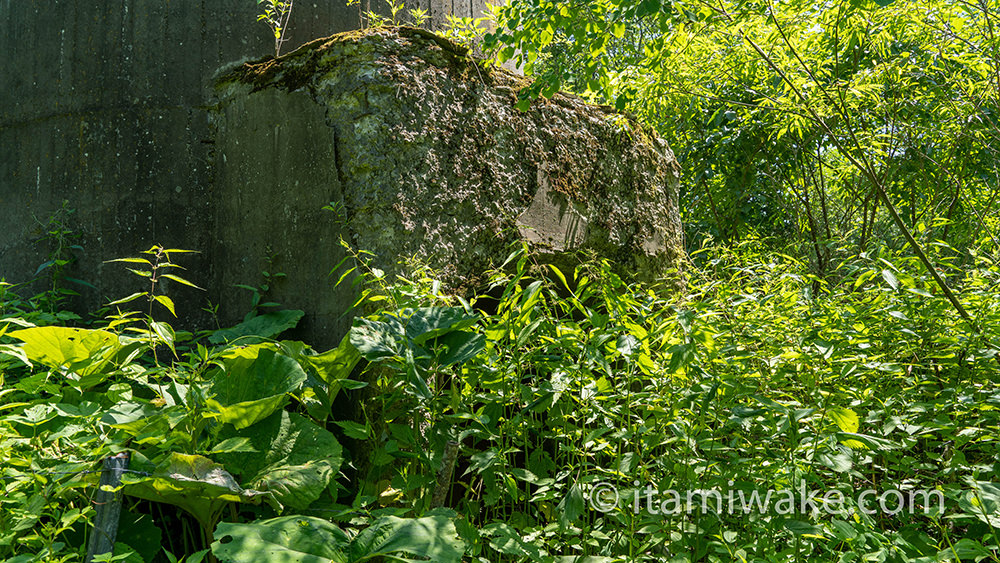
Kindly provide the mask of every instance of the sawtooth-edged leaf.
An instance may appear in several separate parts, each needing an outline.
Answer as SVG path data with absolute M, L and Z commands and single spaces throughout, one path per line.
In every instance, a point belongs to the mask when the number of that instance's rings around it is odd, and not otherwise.
M 838 427 L 843 432 L 853 433 L 858 431 L 860 427 L 860 420 L 857 414 L 851 410 L 843 407 L 835 406 L 827 409 L 827 415 Z

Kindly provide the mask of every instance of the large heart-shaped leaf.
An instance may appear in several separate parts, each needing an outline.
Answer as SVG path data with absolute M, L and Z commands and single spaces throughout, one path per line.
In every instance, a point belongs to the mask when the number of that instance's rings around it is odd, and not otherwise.
M 407 336 L 418 345 L 422 345 L 429 340 L 443 335 L 449 332 L 466 328 L 473 326 L 478 320 L 478 316 L 468 313 L 460 307 L 425 307 L 414 309 L 403 309 L 398 314 L 405 326 Z
M 189 512 L 205 527 L 211 526 L 222 509 L 228 502 L 258 502 L 261 492 L 243 489 L 223 467 L 202 456 L 173 453 L 149 476 L 141 476 L 135 473 L 126 473 L 122 478 L 125 494 L 148 500 L 173 504 Z
M 212 544 L 213 554 L 221 561 L 229 563 L 255 563 L 261 561 L 281 561 L 291 563 L 357 563 L 387 556 L 396 561 L 431 561 L 443 563 L 459 562 L 464 551 L 464 542 L 459 538 L 452 518 L 444 515 L 433 515 L 415 519 L 406 519 L 389 516 L 380 518 L 359 533 L 352 542 L 343 530 L 324 520 L 303 516 L 290 516 L 243 524 L 220 523 L 214 535 L 216 541 Z M 409 555 L 421 559 L 408 559 L 402 555 Z
M 81 389 L 87 389 L 102 382 L 106 377 L 106 369 L 121 346 L 119 338 L 116 334 L 106 331 L 52 326 L 21 329 L 8 335 L 24 342 L 22 350 L 28 360 L 56 369 L 64 369 L 75 386 Z
M 236 563 L 257 563 L 263 561 L 280 561 L 284 563 L 349 563 L 347 552 L 350 540 L 346 533 L 333 524 L 318 518 L 301 516 L 287 516 L 264 521 L 259 521 L 246 524 L 220 523 L 213 534 L 216 541 L 212 544 L 212 552 L 221 562 Z
M 238 434 L 249 439 L 254 449 L 261 453 L 234 453 L 221 456 L 227 467 L 256 489 L 270 492 L 275 500 L 284 505 L 299 509 L 303 509 L 316 500 L 339 470 L 342 460 L 342 447 L 331 433 L 298 414 L 280 411 Z
M 366 360 L 375 361 L 381 358 L 401 355 L 403 348 L 402 341 L 404 330 L 396 318 L 389 317 L 383 322 L 370 320 L 362 318 L 356 318 L 348 335 L 350 342 Z
M 246 428 L 274 413 L 284 405 L 287 393 L 294 391 L 307 379 L 307 375 L 294 359 L 280 353 L 269 345 L 262 344 L 235 350 L 222 358 L 222 367 L 212 374 L 212 386 L 210 392 L 214 397 L 211 404 L 219 414 L 221 421 L 232 423 L 238 428 Z
M 389 516 L 378 519 L 356 537 L 350 547 L 351 562 L 355 563 L 396 553 L 394 559 L 405 561 L 419 561 L 403 558 L 398 554 L 408 554 L 424 560 L 439 562 L 459 562 L 464 551 L 464 543 L 459 537 L 452 519 L 442 515 L 435 515 L 414 519 L 407 519 Z
M 176 408 L 161 409 L 147 403 L 124 402 L 119 403 L 109 410 L 105 412 L 101 418 L 101 422 L 110 426 L 124 431 L 133 436 L 139 436 L 144 434 L 157 433 L 161 435 L 166 434 L 170 428 L 167 417 L 167 411 L 176 411 Z

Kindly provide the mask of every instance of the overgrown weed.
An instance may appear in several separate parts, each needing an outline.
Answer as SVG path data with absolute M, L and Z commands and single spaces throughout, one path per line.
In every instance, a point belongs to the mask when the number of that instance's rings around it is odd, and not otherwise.
M 490 305 L 444 296 L 428 271 L 391 283 L 358 252 L 344 278 L 363 271 L 361 314 L 339 348 L 318 354 L 303 343 L 275 340 L 297 318 L 273 317 L 273 327 L 239 326 L 236 340 L 221 337 L 177 344 L 178 360 L 154 370 L 150 343 L 129 341 L 112 328 L 78 333 L 85 350 L 55 360 L 40 353 L 41 330 L 9 328 L 0 349 L 5 380 L 0 417 L 5 495 L 0 553 L 22 562 L 80 555 L 72 539 L 89 516 L 86 476 L 71 475 L 112 452 L 129 451 L 145 475 L 130 479 L 124 492 L 138 511 L 174 504 L 175 511 L 154 521 L 172 554 L 209 549 L 223 561 L 251 561 L 264 549 L 306 550 L 329 544 L 355 553 L 349 561 L 397 551 L 439 560 L 553 561 L 586 556 L 588 561 L 933 561 L 998 557 L 1000 396 L 997 363 L 998 270 L 990 249 L 982 248 L 949 272 L 962 300 L 976 313 L 977 329 L 956 315 L 913 259 L 886 248 L 843 261 L 834 276 L 818 280 L 802 261 L 754 243 L 735 248 L 711 247 L 694 254 L 686 292 L 667 294 L 621 279 L 605 261 L 585 263 L 572 272 L 534 268 L 531 255 L 520 249 L 491 278 L 497 289 Z M 341 390 L 369 387 L 356 417 L 333 409 Z M 232 476 L 231 488 L 222 491 L 193 476 L 202 465 Z M 312 529 L 277 546 L 250 542 L 294 525 Z M 164 524 L 193 520 L 204 536 L 182 541 Z M 806 490 L 841 499 L 840 512 L 799 498 Z M 769 506 L 733 504 L 771 491 Z M 885 507 L 858 494 L 869 489 L 891 501 Z M 671 493 L 702 492 L 674 503 Z M 356 447 L 348 454 L 338 444 L 348 438 Z M 703 496 L 725 500 L 718 511 Z

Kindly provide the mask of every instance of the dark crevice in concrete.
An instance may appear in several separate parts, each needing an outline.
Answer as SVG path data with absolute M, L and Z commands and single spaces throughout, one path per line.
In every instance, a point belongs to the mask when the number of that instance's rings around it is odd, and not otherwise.
M 353 219 L 353 211 L 347 203 L 347 199 L 344 195 L 344 190 L 348 184 L 347 179 L 344 173 L 344 165 L 342 159 L 343 148 L 341 147 L 340 136 L 337 125 L 327 124 L 332 129 L 334 160 L 334 164 L 339 187 L 339 194 L 343 217 L 343 222 L 348 223 Z

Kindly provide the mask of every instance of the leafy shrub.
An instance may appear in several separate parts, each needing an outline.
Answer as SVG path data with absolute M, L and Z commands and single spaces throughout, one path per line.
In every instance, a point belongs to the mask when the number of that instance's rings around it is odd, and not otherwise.
M 374 558 L 495 561 L 793 561 L 998 559 L 1000 401 L 996 364 L 997 264 L 985 251 L 947 272 L 981 329 L 975 331 L 944 302 L 915 261 L 887 250 L 846 260 L 828 280 L 811 276 L 807 264 L 749 241 L 736 248 L 707 248 L 695 254 L 684 294 L 626 283 L 605 262 L 586 263 L 571 273 L 534 265 L 532 256 L 519 250 L 493 275 L 489 295 L 469 301 L 446 296 L 425 272 L 391 283 L 368 268 L 367 310 L 337 348 L 320 354 L 300 342 L 273 340 L 297 315 L 260 316 L 236 329 L 190 336 L 148 322 L 130 325 L 114 320 L 102 329 L 35 327 L 21 317 L 1 321 L 0 452 L 4 493 L 0 501 L 0 554 L 18 561 L 78 560 L 99 460 L 125 450 L 133 457 L 123 490 L 132 516 L 125 520 L 121 552 L 163 561 L 167 552 L 230 561 L 262 560 L 264 552 L 358 562 Z M 660 510 L 663 491 L 773 492 L 797 499 L 801 488 L 840 492 L 848 511 L 831 515 L 822 509 L 717 511 L 691 501 L 669 515 Z M 856 490 L 939 491 L 944 510 L 917 501 L 914 512 L 866 513 Z M 351 390 L 356 414 L 343 410 L 345 390 Z M 156 537 L 152 551 L 132 537 Z

